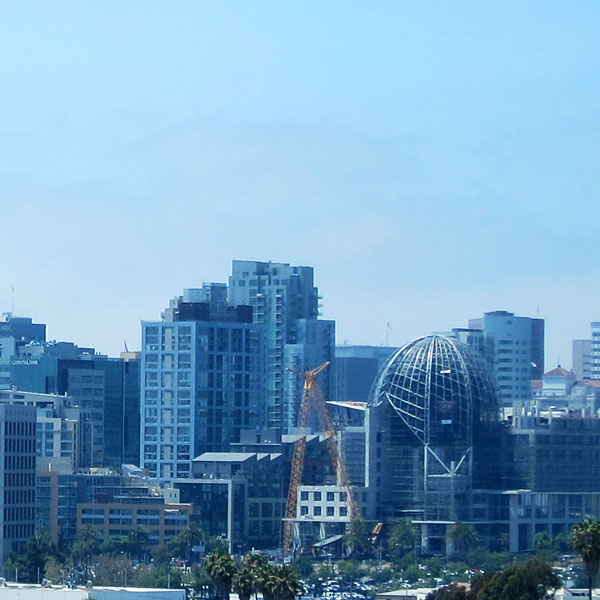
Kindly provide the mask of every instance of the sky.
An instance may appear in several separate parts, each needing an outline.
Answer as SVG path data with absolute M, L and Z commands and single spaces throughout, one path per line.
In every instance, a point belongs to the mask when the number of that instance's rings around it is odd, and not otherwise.
M 205 2 L 201 1 L 26 1 L 0 4 L 0 309 L 46 323 L 49 339 L 68 340 L 116 356 L 126 339 L 129 349 L 140 348 L 140 320 L 156 320 L 171 298 L 206 281 L 227 281 L 233 259 L 268 260 L 313 266 L 323 302 L 323 317 L 336 320 L 339 343 L 400 345 L 420 335 L 467 325 L 467 320 L 497 309 L 546 318 L 546 367 L 571 366 L 571 339 L 590 336 L 589 321 L 600 320 L 599 204 L 600 176 L 600 2 L 511 1 Z

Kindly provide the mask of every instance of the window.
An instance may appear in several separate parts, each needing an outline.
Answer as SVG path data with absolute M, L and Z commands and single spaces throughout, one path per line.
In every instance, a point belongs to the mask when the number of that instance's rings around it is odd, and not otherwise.
M 179 350 L 191 350 L 191 327 L 180 327 L 178 333 L 178 344 Z
M 314 509 L 313 514 L 316 516 L 320 516 L 321 514 L 321 507 L 319 506 L 314 506 Z

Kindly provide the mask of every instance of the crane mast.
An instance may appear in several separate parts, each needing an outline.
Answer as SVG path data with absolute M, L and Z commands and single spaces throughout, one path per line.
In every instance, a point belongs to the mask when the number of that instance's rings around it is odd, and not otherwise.
M 330 415 L 324 398 L 316 382 L 316 376 L 328 366 L 331 362 L 326 362 L 314 369 L 304 372 L 286 369 L 304 378 L 303 391 L 298 420 L 298 425 L 301 434 L 297 439 L 294 447 L 284 523 L 283 542 L 283 551 L 284 557 L 288 555 L 293 536 L 294 522 L 296 518 L 298 489 L 301 484 L 303 471 L 306 446 L 306 431 L 308 424 L 311 403 L 314 406 L 326 441 L 330 459 L 336 475 L 336 484 L 345 490 L 349 517 L 353 521 L 361 518 L 360 509 L 353 490 L 350 486 L 345 458 L 342 447 L 338 442 L 334 425 Z

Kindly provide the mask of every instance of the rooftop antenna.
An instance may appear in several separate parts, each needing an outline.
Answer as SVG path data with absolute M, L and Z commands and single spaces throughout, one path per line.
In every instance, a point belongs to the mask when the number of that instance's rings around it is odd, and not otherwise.
M 129 351 L 126 340 L 124 338 L 124 348 L 126 353 L 129 353 Z
M 391 329 L 391 327 L 389 322 L 390 321 L 386 322 L 386 346 L 389 346 L 389 333 Z
M 14 285 L 12 286 L 11 299 L 11 315 L 14 316 L 14 302 L 15 292 Z

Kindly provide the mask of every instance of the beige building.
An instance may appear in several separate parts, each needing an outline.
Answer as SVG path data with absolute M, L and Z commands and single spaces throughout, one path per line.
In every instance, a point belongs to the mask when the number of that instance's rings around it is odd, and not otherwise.
M 192 513 L 192 505 L 181 503 L 150 503 L 142 502 L 143 499 L 132 499 L 131 503 L 120 502 L 102 503 L 82 503 L 77 505 L 77 530 L 83 525 L 90 525 L 97 529 L 101 539 L 105 540 L 119 536 L 127 536 L 130 531 L 139 526 L 144 527 L 150 534 L 149 545 L 161 545 L 178 534 L 189 522 L 189 518 Z

